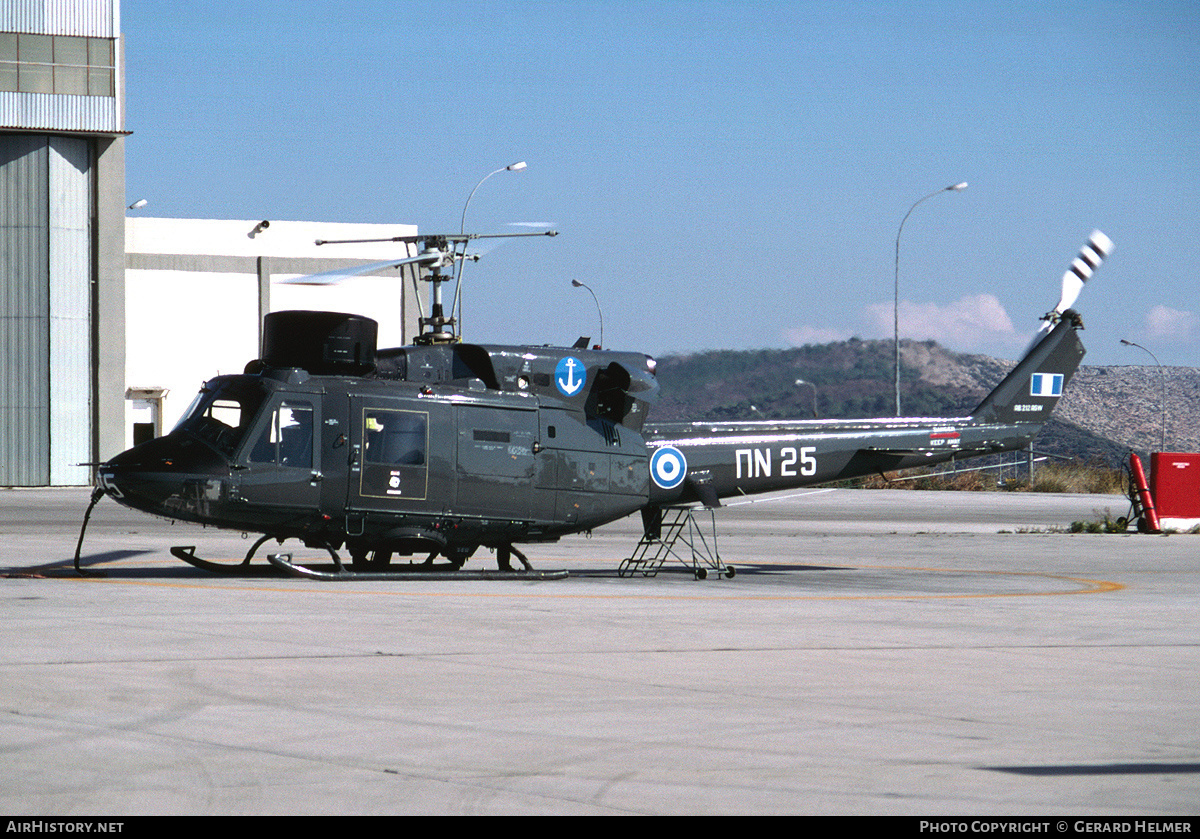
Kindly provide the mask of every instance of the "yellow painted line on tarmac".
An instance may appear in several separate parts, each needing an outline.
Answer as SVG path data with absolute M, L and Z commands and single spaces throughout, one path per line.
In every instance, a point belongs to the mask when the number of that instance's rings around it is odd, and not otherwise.
M 731 591 L 739 583 L 727 580 L 693 581 L 695 586 L 723 586 L 721 591 L 709 593 L 649 592 L 644 590 L 625 592 L 567 592 L 554 590 L 565 581 L 512 580 L 488 581 L 446 579 L 446 583 L 486 582 L 502 585 L 514 582 L 539 583 L 536 591 L 527 586 L 518 591 L 390 590 L 347 588 L 359 584 L 398 583 L 424 587 L 441 582 L 395 580 L 325 581 L 281 577 L 280 582 L 288 585 L 246 585 L 251 578 L 234 576 L 214 577 L 214 583 L 117 578 L 102 576 L 74 576 L 53 578 L 93 583 L 104 583 L 165 588 L 283 593 L 324 593 L 402 597 L 455 598 L 544 598 L 614 600 L 738 601 L 936 600 L 1035 597 L 1109 593 L 1123 590 L 1125 585 L 1117 582 L 1030 571 L 1003 571 L 903 566 L 839 565 L 838 569 L 1034 578 L 1076 584 L 1077 588 L 1065 590 L 990 592 L 841 594 L 762 594 Z M 113 562 L 105 565 L 134 564 L 144 566 L 147 560 L 140 558 Z M 636 576 L 627 578 L 629 583 L 651 579 Z M 540 564 L 554 564 L 556 560 L 542 558 Z M 169 564 L 165 561 L 150 560 L 155 564 Z M 600 561 L 589 561 L 590 566 L 600 565 Z M 769 569 L 769 565 L 754 567 Z
M 1024 576 L 1071 582 L 1082 586 L 1076 589 L 1061 591 L 997 592 L 919 594 L 839 595 L 800 597 L 795 599 L 832 600 L 905 600 L 970 599 L 1057 596 L 1116 592 L 1124 589 L 1125 585 L 1117 582 L 1034 572 L 980 571 L 976 570 L 873 566 L 846 566 L 858 568 L 876 568 L 881 570 L 963 574 L 977 574 L 995 576 Z

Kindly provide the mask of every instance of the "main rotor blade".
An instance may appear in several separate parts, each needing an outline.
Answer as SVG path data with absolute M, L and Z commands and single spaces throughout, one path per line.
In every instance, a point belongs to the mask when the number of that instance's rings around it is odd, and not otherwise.
M 544 222 L 515 222 L 505 225 L 509 227 L 520 227 L 531 228 L 530 232 L 503 232 L 487 234 L 465 234 L 465 237 L 451 237 L 459 242 L 464 242 L 464 238 L 471 241 L 466 241 L 460 252 L 467 260 L 475 261 L 503 244 L 506 239 L 517 237 L 542 236 L 557 236 L 557 231 L 553 230 L 553 224 Z M 483 239 L 490 240 L 486 242 L 474 241 Z
M 336 284 L 344 280 L 368 274 L 387 268 L 398 268 L 404 265 L 417 263 L 426 264 L 436 263 L 441 259 L 441 255 L 437 253 L 427 253 L 416 256 L 383 261 L 345 268 L 333 269 L 327 271 L 278 281 L 283 284 L 326 285 Z
M 480 239 L 544 236 L 553 237 L 559 235 L 557 230 L 550 229 L 525 232 L 485 233 L 439 234 L 417 234 L 401 236 L 380 238 L 333 240 L 318 239 L 314 243 L 319 246 L 333 244 L 353 244 L 391 242 L 420 242 L 428 240 L 436 240 L 448 243 L 460 243 Z M 543 223 L 516 223 L 520 226 L 543 227 Z

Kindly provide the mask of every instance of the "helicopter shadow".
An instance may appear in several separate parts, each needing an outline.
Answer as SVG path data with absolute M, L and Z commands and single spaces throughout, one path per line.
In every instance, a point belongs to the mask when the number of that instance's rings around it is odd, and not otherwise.
M 740 563 L 736 565 L 738 575 L 746 574 L 753 575 L 773 575 L 787 573 L 827 571 L 850 571 L 855 569 L 845 566 L 829 566 L 809 564 L 792 564 L 770 563 L 750 564 Z
M 745 576 L 777 576 L 793 573 L 825 571 L 850 571 L 855 569 L 848 567 L 805 564 L 754 563 L 737 563 L 735 567 L 737 577 Z M 678 564 L 670 566 L 665 565 L 649 575 L 638 571 L 625 575 L 630 578 L 661 576 L 669 577 L 674 576 L 685 577 L 690 579 L 694 577 L 694 569 L 687 565 Z M 574 578 L 614 578 L 622 576 L 617 568 L 607 569 L 570 570 L 570 576 Z
M 183 564 L 160 564 L 156 562 L 151 565 L 117 564 L 127 560 L 156 555 L 158 551 L 145 549 L 140 550 L 124 549 L 105 551 L 80 556 L 78 573 L 75 568 L 73 559 L 64 559 L 38 566 L 18 569 L 12 568 L 0 572 L 9 576 L 75 577 L 79 576 L 112 579 L 160 579 L 165 580 L 231 577 L 264 578 L 281 576 L 279 572 L 264 562 L 259 565 L 242 566 L 239 561 L 229 561 L 228 572 L 215 573 Z
M 25 567 L 11 567 L 0 570 L 0 575 L 11 577 L 66 576 L 75 574 L 74 561 L 71 557 L 38 565 Z M 112 550 L 80 557 L 80 568 L 88 572 L 95 573 L 94 566 L 123 560 L 154 552 L 149 550 Z

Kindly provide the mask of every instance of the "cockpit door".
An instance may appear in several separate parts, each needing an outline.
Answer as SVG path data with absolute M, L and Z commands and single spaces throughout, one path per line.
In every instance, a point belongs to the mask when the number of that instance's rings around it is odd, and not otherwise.
M 316 511 L 320 498 L 321 467 L 320 448 L 316 443 L 315 433 L 321 424 L 320 400 L 317 395 L 301 394 L 275 395 L 266 403 L 238 458 L 239 495 L 245 503 Z

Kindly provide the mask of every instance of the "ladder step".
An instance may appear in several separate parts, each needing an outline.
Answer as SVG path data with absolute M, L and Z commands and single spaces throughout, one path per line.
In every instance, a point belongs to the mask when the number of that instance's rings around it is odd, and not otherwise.
M 686 566 L 690 566 L 698 579 L 704 579 L 707 575 L 706 566 L 727 577 L 733 577 L 732 569 L 722 563 L 716 545 L 715 516 L 712 521 L 712 546 L 710 547 L 695 519 L 695 510 L 690 507 L 664 507 L 664 515 L 660 527 L 660 538 L 652 538 L 644 533 L 631 555 L 620 563 L 617 574 L 621 577 L 632 576 L 639 573 L 646 577 L 654 577 L 670 555 L 675 557 Z M 682 538 L 692 554 L 690 563 L 674 550 L 675 543 Z M 686 526 L 689 535 L 682 535 Z

